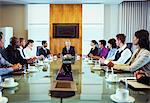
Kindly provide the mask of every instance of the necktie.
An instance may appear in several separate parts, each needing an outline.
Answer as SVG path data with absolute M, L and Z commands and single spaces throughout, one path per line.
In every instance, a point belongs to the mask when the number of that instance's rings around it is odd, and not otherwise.
M 22 53 L 25 58 L 25 55 L 23 50 L 22 48 Z

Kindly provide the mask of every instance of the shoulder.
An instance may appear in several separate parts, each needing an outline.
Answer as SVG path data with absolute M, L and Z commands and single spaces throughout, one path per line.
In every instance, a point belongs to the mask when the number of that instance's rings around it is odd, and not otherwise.
M 150 55 L 150 51 L 149 51 L 146 49 L 141 49 L 140 54 L 145 54 Z

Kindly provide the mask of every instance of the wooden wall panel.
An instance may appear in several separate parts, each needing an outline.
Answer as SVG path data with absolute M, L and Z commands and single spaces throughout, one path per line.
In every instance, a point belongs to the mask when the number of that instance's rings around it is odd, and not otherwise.
M 76 53 L 81 55 L 82 53 L 82 5 L 80 4 L 51 4 L 50 7 L 50 39 L 51 43 L 50 44 L 50 48 L 52 53 L 55 54 L 61 53 L 63 46 L 64 48 L 64 43 L 66 40 L 70 40 L 73 46 L 75 46 L 76 52 Z M 79 23 L 79 38 L 53 38 L 53 29 L 52 24 L 54 23 Z

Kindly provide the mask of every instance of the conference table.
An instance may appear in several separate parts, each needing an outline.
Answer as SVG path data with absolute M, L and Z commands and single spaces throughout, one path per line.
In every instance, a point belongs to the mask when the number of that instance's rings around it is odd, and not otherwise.
M 56 78 L 57 73 L 60 68 L 62 63 L 62 59 L 58 59 L 56 60 L 44 63 L 44 65 L 36 65 L 36 67 L 37 71 L 31 72 L 31 71 L 27 73 L 20 75 L 13 75 L 13 79 L 20 84 L 16 87 L 7 89 L 3 89 L 3 96 L 7 97 L 9 99 L 9 103 L 59 103 L 60 99 L 53 97 L 50 96 L 50 91 L 52 84 L 52 82 L 57 79 Z M 77 90 L 75 94 L 75 96 L 68 98 L 63 99 L 63 103 L 112 103 L 114 102 L 110 99 L 110 95 L 114 94 L 117 88 L 125 88 L 125 85 L 122 83 L 112 83 L 106 82 L 105 77 L 105 72 L 102 70 L 92 70 L 92 65 L 87 63 L 82 59 L 76 61 L 75 62 L 72 66 L 72 72 L 74 81 L 76 84 Z M 128 88 L 131 96 L 135 98 L 135 103 L 146 103 L 146 99 L 147 100 L 150 93 L 149 91 L 137 90 L 131 89 L 133 88 Z M 120 73 L 119 72 L 118 77 L 130 76 L 133 76 L 133 74 L 129 73 Z M 29 69 L 31 68 L 30 66 Z

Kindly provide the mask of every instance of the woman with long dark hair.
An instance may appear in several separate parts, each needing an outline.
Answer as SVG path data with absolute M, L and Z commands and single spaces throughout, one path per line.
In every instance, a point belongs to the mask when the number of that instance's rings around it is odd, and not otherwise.
M 150 58 L 149 43 L 149 32 L 146 30 L 140 30 L 136 32 L 135 33 L 135 34 L 133 38 L 133 43 L 137 48 L 133 54 L 130 60 L 127 64 L 127 65 L 120 66 L 118 65 L 114 65 L 114 68 L 117 69 L 126 71 L 130 71 L 133 72 L 138 70 L 145 69 L 144 71 L 150 72 Z

